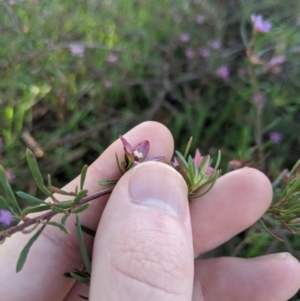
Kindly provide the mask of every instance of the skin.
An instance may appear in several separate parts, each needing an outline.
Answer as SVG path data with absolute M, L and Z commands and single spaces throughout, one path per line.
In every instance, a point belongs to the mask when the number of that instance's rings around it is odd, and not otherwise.
M 229 173 L 221 177 L 209 193 L 189 205 L 186 198 L 186 185 L 177 173 L 165 164 L 154 162 L 142 164 L 124 175 L 118 183 L 111 195 L 92 202 L 88 210 L 80 215 L 81 223 L 98 231 L 95 240 L 86 236 L 86 244 L 91 255 L 93 251 L 91 288 L 89 292 L 87 287 L 62 276 L 65 272 L 83 268 L 74 227 L 75 221 L 71 216 L 66 225 L 73 234 L 67 235 L 55 228 L 47 227 L 31 249 L 26 263 L 22 271 L 16 274 L 15 267 L 19 254 L 31 235 L 18 233 L 9 238 L 0 248 L 0 299 L 4 301 L 41 300 L 45 301 L 62 300 L 66 301 L 79 300 L 78 294 L 89 295 L 91 301 L 102 300 L 146 300 L 241 301 L 286 301 L 299 290 L 300 276 L 300 266 L 298 261 L 288 253 L 274 254 L 252 259 L 225 257 L 194 261 L 200 255 L 220 245 L 258 220 L 269 207 L 272 197 L 272 190 L 269 180 L 259 171 L 247 168 Z M 174 145 L 171 133 L 163 125 L 153 122 L 146 122 L 139 125 L 123 136 L 134 146 L 145 139 L 150 141 L 150 156 L 164 155 L 167 161 L 171 159 Z M 115 159 L 115 152 L 123 156 L 122 144 L 119 140 L 114 143 L 89 167 L 85 185 L 91 195 L 99 190 L 98 180 L 115 179 L 118 175 Z M 164 194 L 176 192 L 176 198 L 172 198 L 176 204 L 175 211 L 150 205 L 136 204 L 131 187 L 134 178 L 143 189 L 139 193 L 145 193 L 145 197 L 154 193 L 152 187 L 153 183 L 144 183 L 148 180 L 141 175 L 144 173 L 157 175 Z M 71 191 L 80 182 L 78 177 L 64 188 Z M 61 217 L 57 216 L 53 219 L 59 221 Z

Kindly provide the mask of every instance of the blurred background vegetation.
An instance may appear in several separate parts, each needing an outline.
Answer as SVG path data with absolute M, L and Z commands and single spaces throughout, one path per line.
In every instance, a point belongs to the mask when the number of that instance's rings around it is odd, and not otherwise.
M 215 159 L 218 149 L 222 152 L 221 166 L 223 173 L 245 166 L 251 166 L 263 170 L 272 181 L 285 169 L 290 169 L 300 156 L 300 33 L 300 2 L 296 0 L 283 1 L 277 0 L 162 0 L 158 1 L 138 0 L 71 1 L 21 0 L 0 0 L 0 163 L 4 166 L 9 180 L 15 189 L 37 194 L 35 183 L 29 174 L 25 157 L 25 147 L 31 148 L 37 156 L 43 175 L 53 174 L 53 184 L 61 187 L 79 173 L 82 166 L 93 161 L 117 137 L 142 121 L 155 120 L 165 124 L 173 133 L 177 150 L 183 150 L 190 135 L 194 137 L 193 149 L 200 147 L 202 154 L 211 154 Z M 286 249 L 299 258 L 300 240 L 290 235 L 283 229 L 277 229 L 285 243 L 275 240 L 257 224 L 206 256 L 232 255 L 250 257 Z M 252 14 L 261 14 L 266 22 L 271 22 L 271 28 L 265 32 L 254 31 Z

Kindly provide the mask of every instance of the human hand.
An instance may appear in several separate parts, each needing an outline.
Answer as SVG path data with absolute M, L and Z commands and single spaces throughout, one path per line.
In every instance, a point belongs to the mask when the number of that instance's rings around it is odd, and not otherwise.
M 272 192 L 268 179 L 259 171 L 247 168 L 232 172 L 221 177 L 209 193 L 189 204 L 187 200 L 186 186 L 180 175 L 167 165 L 155 162 L 147 162 L 139 165 L 125 174 L 117 184 L 106 205 L 107 198 L 93 201 L 88 209 L 81 214 L 81 223 L 98 231 L 94 242 L 88 236 L 86 242 L 91 253 L 93 247 L 91 288 L 89 293 L 87 287 L 63 276 L 64 273 L 83 266 L 78 246 L 75 228 L 75 220 L 70 217 L 66 225 L 73 233 L 67 236 L 53 228 L 47 227 L 32 248 L 22 271 L 16 274 L 15 267 L 19 254 L 30 236 L 18 233 L 7 240 L 0 248 L 0 301 L 52 300 L 59 301 L 81 300 L 78 295 L 89 295 L 91 301 L 100 300 L 173 300 L 214 301 L 219 300 L 242 301 L 285 301 L 298 291 L 300 280 L 300 266 L 298 261 L 289 254 L 268 255 L 254 259 L 226 258 L 218 258 L 194 262 L 194 258 L 216 247 L 251 225 L 265 212 L 271 202 Z M 134 145 L 145 139 L 150 141 L 150 155 L 164 155 L 169 162 L 173 153 L 173 139 L 168 130 L 162 125 L 152 122 L 145 122 L 123 136 Z M 115 153 L 122 154 L 122 144 L 118 141 L 113 144 L 89 167 L 85 187 L 91 194 L 99 191 L 98 181 L 117 177 L 118 173 L 115 160 Z M 71 191 L 80 182 L 78 177 L 64 188 Z

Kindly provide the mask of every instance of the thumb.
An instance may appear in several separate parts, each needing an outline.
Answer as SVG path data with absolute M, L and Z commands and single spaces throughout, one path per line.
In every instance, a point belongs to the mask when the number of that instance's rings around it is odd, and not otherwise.
M 100 222 L 94 244 L 90 297 L 90 301 L 101 300 L 158 300 L 162 301 L 169 300 L 191 300 L 192 292 L 194 267 L 191 225 L 187 195 L 187 187 L 181 175 L 171 167 L 165 164 L 157 162 L 149 162 L 140 164 L 125 174 L 117 184 L 108 202 Z

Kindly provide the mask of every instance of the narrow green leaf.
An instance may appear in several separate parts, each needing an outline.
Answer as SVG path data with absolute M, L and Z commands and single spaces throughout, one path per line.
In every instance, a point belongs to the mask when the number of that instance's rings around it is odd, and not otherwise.
M 24 209 L 23 208 L 22 214 L 25 216 L 30 213 L 33 213 L 45 211 L 50 209 L 50 205 L 48 204 L 41 204 L 43 205 L 35 206 L 29 206 Z
M 55 206 L 51 206 L 51 211 L 55 212 L 56 213 L 61 213 L 65 214 L 66 213 L 66 209 L 63 209 Z
M 118 157 L 117 153 L 115 153 L 116 160 L 119 171 L 121 175 L 123 174 L 120 163 Z
M 188 168 L 187 164 L 188 165 L 185 159 L 182 154 L 178 151 L 175 151 L 176 155 L 178 156 L 177 160 L 180 159 L 180 161 L 184 164 L 185 168 Z
M 70 275 L 73 276 L 71 277 L 78 281 L 84 284 L 89 284 L 90 282 L 90 278 L 86 278 L 78 275 L 78 274 L 71 272 L 70 271 Z
M 55 193 L 63 195 L 72 196 L 76 196 L 75 192 L 68 192 L 63 190 L 56 187 L 51 187 L 52 193 Z
M 300 166 L 300 158 L 293 167 L 290 173 L 290 174 L 294 174 L 298 166 Z
M 98 184 L 102 186 L 116 185 L 115 184 L 119 181 L 117 180 L 101 180 L 103 181 L 99 181 Z
M 74 213 L 78 213 L 82 212 L 88 208 L 89 207 L 89 203 L 87 203 L 79 207 L 74 209 L 74 210 L 71 211 Z
M 37 198 L 24 192 L 20 191 L 19 191 L 15 193 L 17 194 L 17 196 L 23 199 L 28 201 L 33 202 L 40 204 L 41 204 L 45 203 L 45 201 Z
M 51 225 L 57 227 L 61 230 L 67 234 L 70 234 L 71 233 L 63 224 L 52 221 L 47 221 L 42 223 L 45 225 Z
M 33 227 L 24 229 L 23 231 L 22 229 L 22 233 L 27 234 L 28 234 L 34 231 L 39 225 L 40 224 L 35 224 Z
M 69 200 L 65 201 L 58 202 L 52 205 L 54 206 L 52 207 L 56 206 L 54 207 L 65 208 L 69 208 L 73 203 L 73 201 Z
M 12 189 L 7 180 L 4 168 L 0 165 L 0 181 L 3 187 L 9 198 L 10 202 L 8 202 L 8 206 L 9 204 L 11 208 L 12 207 L 15 213 L 21 214 L 21 210 L 13 192 Z
M 96 233 L 97 232 L 92 229 L 81 224 L 81 227 L 82 231 L 91 236 L 95 237 Z
M 76 196 L 73 201 L 72 204 L 74 206 L 78 204 L 86 195 L 87 194 L 87 190 L 81 190 Z
M 69 214 L 66 214 L 62 217 L 61 222 L 64 226 L 66 223 L 66 221 L 69 216 Z
M 79 244 L 80 249 L 81 253 L 84 263 L 85 266 L 88 272 L 91 273 L 91 266 L 87 251 L 84 241 L 80 223 L 79 216 L 80 215 L 76 214 L 76 225 L 78 238 Z
M 193 139 L 193 137 L 192 135 L 189 139 L 189 140 L 184 153 L 184 158 L 187 158 L 187 156 L 189 152 Z
M 24 265 L 27 258 L 27 256 L 31 247 L 33 244 L 37 239 L 42 232 L 46 226 L 47 225 L 43 225 L 29 240 L 23 249 L 18 260 L 16 268 L 16 272 L 17 272 L 21 271 Z
M 80 184 L 80 189 L 83 190 L 84 184 L 86 177 L 88 166 L 86 165 L 84 165 L 81 171 Z
M 214 167 L 215 170 L 218 168 L 221 160 L 221 152 L 219 149 L 218 154 L 218 155 L 216 163 Z
M 34 155 L 28 148 L 26 152 L 26 156 L 28 163 L 28 164 L 33 176 L 38 187 L 46 196 L 50 196 L 51 194 L 51 192 L 47 189 L 45 185 L 36 160 Z
M 47 177 L 48 190 L 52 193 L 52 183 L 50 174 L 48 174 Z
M 12 212 L 12 209 L 6 201 L 1 195 L 0 197 L 0 209 L 4 209 L 10 212 Z

